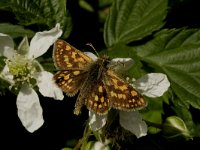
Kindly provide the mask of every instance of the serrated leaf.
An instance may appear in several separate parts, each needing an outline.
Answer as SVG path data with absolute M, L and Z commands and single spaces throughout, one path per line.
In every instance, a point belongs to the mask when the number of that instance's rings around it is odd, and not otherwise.
M 14 0 L 4 1 L 4 5 L 3 9 L 8 9 L 6 10 L 11 11 L 16 15 L 16 19 L 19 20 L 19 24 L 26 26 L 35 24 L 46 25 L 50 28 L 54 27 L 56 23 L 60 23 L 61 27 L 64 31 L 63 37 L 68 37 L 71 31 L 71 19 L 66 9 L 66 0 L 41 0 L 43 1 L 37 0 Z
M 173 90 L 182 102 L 187 108 L 189 104 L 196 108 L 200 109 L 200 63 L 200 30 L 196 29 L 181 30 L 181 29 L 177 30 L 173 29 L 174 30 L 164 30 L 158 33 L 154 39 L 143 46 L 137 47 L 138 54 L 144 62 L 156 69 L 167 74 L 169 79 L 171 82 L 171 86 Z
M 121 42 L 126 44 L 133 41 L 139 40 L 150 34 L 154 31 L 159 29 L 164 25 L 163 20 L 166 16 L 167 2 L 167 0 L 115 0 L 111 8 L 110 12 L 108 16 L 105 24 L 104 35 L 104 40 L 108 48 L 115 44 Z
M 14 25 L 6 23 L 2 23 L 1 25 L 0 23 L 0 33 L 3 33 L 9 35 L 13 38 L 22 37 L 26 36 L 28 37 L 32 37 L 35 33 L 33 31 L 26 29 L 22 26 L 18 25 Z

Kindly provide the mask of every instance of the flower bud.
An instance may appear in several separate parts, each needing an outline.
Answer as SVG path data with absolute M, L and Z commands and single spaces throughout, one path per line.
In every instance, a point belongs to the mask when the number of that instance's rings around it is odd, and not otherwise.
M 164 134 L 167 138 L 174 139 L 183 138 L 187 139 L 187 140 L 192 138 L 189 131 L 188 130 L 183 120 L 180 118 L 176 116 L 172 116 L 168 117 L 163 125 L 163 130 Z

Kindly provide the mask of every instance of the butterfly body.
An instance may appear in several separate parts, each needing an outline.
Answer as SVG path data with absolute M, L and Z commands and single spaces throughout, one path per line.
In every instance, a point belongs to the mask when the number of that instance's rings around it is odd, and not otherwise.
M 79 94 L 75 105 L 74 114 L 78 115 L 81 111 L 82 106 L 86 105 L 88 109 L 95 112 L 100 115 L 107 114 L 110 108 L 113 108 L 128 111 L 140 109 L 146 105 L 146 103 L 141 95 L 131 86 L 124 80 L 115 73 L 109 66 L 110 59 L 108 56 L 104 56 L 98 57 L 96 61 L 91 58 L 82 52 L 78 50 L 66 42 L 62 40 L 57 40 L 54 46 L 54 51 L 53 56 L 56 67 L 60 70 L 54 75 L 54 79 L 57 85 L 69 96 L 73 96 L 79 92 Z
M 91 110 L 90 108 L 96 109 L 95 111 L 99 112 L 102 114 L 107 113 L 108 107 L 108 103 L 104 101 L 104 103 L 102 100 L 98 101 L 106 96 L 106 91 L 104 90 L 105 88 L 102 82 L 102 79 L 104 75 L 108 68 L 106 67 L 107 61 L 108 59 L 105 57 L 101 57 L 103 58 L 98 58 L 98 60 L 88 66 L 88 70 L 86 76 L 85 76 L 83 84 L 81 88 L 76 102 L 75 107 L 74 113 L 78 115 L 80 111 L 82 106 L 85 105 L 86 105 L 89 110 Z M 97 95 L 93 94 L 94 95 L 90 95 L 90 91 L 94 91 L 96 88 L 97 90 L 100 85 L 102 88 L 102 92 L 95 91 L 94 93 L 98 93 L 98 97 L 97 99 Z M 93 100 L 94 98 L 94 102 Z

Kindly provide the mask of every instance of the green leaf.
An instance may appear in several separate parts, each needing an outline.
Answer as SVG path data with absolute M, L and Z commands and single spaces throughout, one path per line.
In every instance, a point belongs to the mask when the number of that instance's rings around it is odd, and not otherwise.
M 5 10 L 11 11 L 16 15 L 16 19 L 19 20 L 19 24 L 26 26 L 36 24 L 41 25 L 46 25 L 50 28 L 55 27 L 56 23 L 60 23 L 62 29 L 66 29 L 64 31 L 63 37 L 68 37 L 71 31 L 71 19 L 69 16 L 69 14 L 66 9 L 66 0 L 33 0 L 7 0 L 9 1 L 4 1 L 4 7 L 1 9 L 7 9 Z
M 196 108 L 200 109 L 200 58 L 200 30 L 196 29 L 181 30 L 181 29 L 177 30 L 173 29 L 174 30 L 164 30 L 158 33 L 153 40 L 149 42 L 145 45 L 137 47 L 138 54 L 144 62 L 148 63 L 149 66 L 151 66 L 158 71 L 163 72 L 167 75 L 171 83 L 171 87 L 180 100 L 183 106 L 189 107 L 189 104 Z
M 35 33 L 33 31 L 26 29 L 22 26 L 9 24 L 7 23 L 1 23 L 0 26 L 0 33 L 4 33 L 11 36 L 13 38 L 22 37 L 26 36 L 28 37 L 32 37 Z
M 105 23 L 104 38 L 107 47 L 110 47 L 117 43 L 122 42 L 126 44 L 131 42 L 134 41 L 139 40 L 149 35 L 154 31 L 159 29 L 164 25 L 163 21 L 166 16 L 167 12 L 167 0 L 115 0 L 111 8 L 110 12 Z

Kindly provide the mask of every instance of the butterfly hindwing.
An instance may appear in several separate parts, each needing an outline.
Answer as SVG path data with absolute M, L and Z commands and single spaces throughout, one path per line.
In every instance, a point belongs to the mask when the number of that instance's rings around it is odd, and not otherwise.
M 86 76 L 86 72 L 82 70 L 65 70 L 61 71 L 58 71 L 54 76 L 55 83 L 69 96 L 74 96 L 80 89 L 83 82 L 82 82 Z
M 92 90 L 92 91 L 89 92 L 87 97 L 86 104 L 86 105 L 88 109 L 93 111 L 100 115 L 107 114 L 107 113 L 109 109 L 109 100 L 107 96 L 107 93 L 104 85 L 101 79 L 97 84 L 95 84 Z

